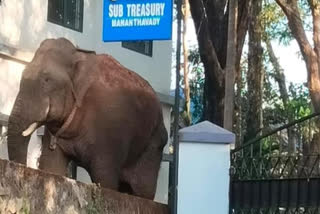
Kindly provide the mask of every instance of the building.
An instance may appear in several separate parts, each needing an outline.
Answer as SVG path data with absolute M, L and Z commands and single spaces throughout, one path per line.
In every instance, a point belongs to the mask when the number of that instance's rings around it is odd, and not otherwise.
M 164 119 L 168 132 L 170 128 L 170 113 L 173 102 L 173 98 L 169 95 L 171 76 L 171 58 L 172 46 L 171 41 L 155 41 L 123 42 L 103 43 L 102 38 L 103 1 L 91 0 L 45 0 L 41 1 L 35 0 L 0 0 L 0 113 L 9 115 L 18 91 L 21 74 L 25 66 L 32 58 L 41 41 L 47 38 L 53 38 L 64 37 L 70 40 L 81 49 L 93 50 L 97 53 L 106 53 L 111 55 L 128 68 L 136 72 L 148 80 L 156 91 L 163 105 Z M 160 172 L 156 200 L 165 203 L 167 199 L 168 173 L 168 163 L 163 163 Z M 79 168 L 78 173 L 79 180 L 88 181 L 88 176 Z M 42 137 L 34 135 L 32 144 Z M 1 156 L 6 156 L 6 151 L 0 151 Z M 34 151 L 29 145 L 29 152 Z M 6 149 L 2 144 L 1 150 Z M 166 147 L 165 152 L 169 151 Z

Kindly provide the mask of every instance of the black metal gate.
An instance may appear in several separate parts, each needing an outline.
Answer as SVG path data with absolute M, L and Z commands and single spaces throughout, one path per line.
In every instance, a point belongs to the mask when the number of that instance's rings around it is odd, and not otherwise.
M 230 213 L 235 214 L 262 214 L 266 213 L 270 214 L 277 213 L 281 214 L 320 213 L 320 150 L 318 141 L 320 141 L 318 126 L 315 124 L 319 122 L 318 114 L 313 114 L 275 130 L 268 134 L 251 141 L 232 151 L 231 155 L 230 184 Z

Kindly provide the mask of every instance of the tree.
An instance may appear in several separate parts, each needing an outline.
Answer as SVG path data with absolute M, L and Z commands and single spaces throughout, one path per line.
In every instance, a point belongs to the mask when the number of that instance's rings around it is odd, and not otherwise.
M 204 70 L 203 65 L 201 61 L 198 49 L 191 49 L 189 52 L 189 61 L 191 66 L 191 70 L 190 71 L 192 75 L 193 76 L 189 79 L 190 81 L 190 95 L 192 111 L 192 124 L 194 124 L 200 121 L 203 113 L 203 99 L 204 77 Z
M 288 24 L 292 34 L 298 43 L 301 52 L 306 65 L 308 77 L 308 86 L 310 93 L 312 104 L 315 111 L 320 111 L 320 2 L 317 0 L 310 0 L 302 2 L 308 6 L 311 11 L 312 15 L 313 31 L 313 47 L 307 37 L 306 32 L 304 28 L 300 10 L 299 6 L 297 1 L 275 0 L 282 9 L 286 16 L 288 20 Z
M 244 119 L 247 112 L 245 109 L 246 109 L 247 103 L 245 85 L 246 81 L 245 74 L 247 70 L 248 63 L 247 59 L 247 55 L 248 54 L 244 53 L 242 59 L 241 58 L 240 68 L 237 74 L 236 79 L 236 86 L 235 107 L 234 111 L 235 119 L 235 129 L 234 131 L 236 135 L 236 140 L 235 147 L 241 146 L 243 142 L 245 128 L 246 124 Z
M 265 42 L 269 59 L 273 67 L 274 71 L 274 77 L 278 84 L 279 89 L 280 93 L 280 96 L 285 108 L 288 104 L 288 98 L 289 100 L 288 94 L 284 72 L 274 52 L 273 47 L 271 43 L 270 39 L 265 39 Z
M 283 69 L 282 68 L 274 52 L 273 47 L 269 38 L 265 38 L 265 42 L 267 51 L 269 58 L 270 61 L 273 67 L 274 73 L 274 78 L 278 84 L 278 86 L 280 94 L 281 101 L 282 101 L 285 112 L 287 112 L 287 122 L 292 122 L 295 118 L 290 114 L 289 103 L 289 98 L 288 91 L 286 85 L 286 80 Z M 289 151 L 294 152 L 295 150 L 295 144 L 294 131 L 291 127 L 288 130 L 288 141 Z
M 190 94 L 189 79 L 188 74 L 189 76 L 188 56 L 189 54 L 187 40 L 187 33 L 188 27 L 187 23 L 190 16 L 190 7 L 189 2 L 188 0 L 184 0 L 183 9 L 183 54 L 184 58 L 183 67 L 183 73 L 184 73 L 183 77 L 184 85 L 185 105 L 185 120 L 187 125 L 190 125 L 191 121 L 190 104 Z
M 235 75 L 236 53 L 236 44 L 237 34 L 236 36 L 237 28 L 238 4 L 238 0 L 233 0 L 229 2 L 229 6 L 228 29 L 228 35 L 227 52 L 226 67 L 225 71 L 226 75 L 225 82 L 225 91 L 224 114 L 224 121 L 223 127 L 231 132 L 233 130 L 234 102 L 234 94 Z
M 282 68 L 278 59 L 274 51 L 271 41 L 279 40 L 277 41 L 284 45 L 288 45 L 291 40 L 293 39 L 291 34 L 286 22 L 286 18 L 283 12 L 276 2 L 265 1 L 264 3 L 263 10 L 261 16 L 261 21 L 263 29 L 263 37 L 262 37 L 266 47 L 267 57 L 268 55 L 267 63 L 271 62 L 272 68 L 270 71 L 270 75 L 275 81 L 278 86 L 283 113 L 286 117 L 285 123 L 289 123 L 296 119 L 297 119 L 295 114 L 292 114 L 292 102 L 288 99 L 290 98 L 294 100 L 294 97 L 289 97 L 289 95 L 286 83 L 286 79 L 283 68 Z M 289 128 L 287 133 L 288 139 L 289 149 L 291 152 L 295 151 L 295 134 L 293 129 Z
M 260 16 L 262 9 L 262 0 L 256 0 L 252 2 L 252 6 L 250 11 L 249 34 L 249 40 L 248 63 L 247 81 L 248 93 L 248 104 L 250 107 L 246 116 L 247 120 L 247 131 L 244 140 L 246 141 L 256 137 L 262 133 L 263 124 L 262 105 L 264 75 L 263 66 L 263 58 L 262 37 L 262 29 L 260 20 Z
M 228 34 L 228 21 L 229 9 L 227 0 L 189 0 L 190 4 L 191 13 L 195 26 L 198 41 L 200 56 L 204 66 L 205 72 L 204 94 L 203 105 L 204 109 L 202 117 L 203 120 L 208 120 L 219 125 L 223 124 L 224 101 L 225 95 L 225 73 L 227 52 Z M 246 34 L 248 27 L 248 10 L 250 6 L 251 0 L 241 0 L 238 4 L 237 38 L 237 42 L 235 66 L 236 70 L 239 70 L 241 55 Z
M 307 73 L 308 79 L 308 87 L 311 98 L 312 105 L 315 112 L 318 112 L 320 109 L 320 2 L 317 0 L 305 0 L 300 2 L 292 0 L 291 1 L 281 0 L 276 0 L 277 3 L 281 8 L 285 14 L 288 20 L 288 24 L 292 34 L 298 44 L 304 60 L 306 64 Z M 304 23 L 301 17 L 301 10 L 299 6 L 302 6 L 306 8 L 311 11 L 312 18 L 313 38 L 313 46 L 310 42 L 307 37 L 305 28 L 304 27 Z M 314 139 L 319 139 L 318 132 L 314 137 Z M 319 144 L 320 142 L 316 140 L 311 142 L 314 144 L 316 143 Z M 320 125 L 318 122 L 318 128 Z

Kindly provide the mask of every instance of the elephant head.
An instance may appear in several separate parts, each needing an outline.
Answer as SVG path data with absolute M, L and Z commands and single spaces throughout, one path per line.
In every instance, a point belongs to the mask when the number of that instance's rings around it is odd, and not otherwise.
M 77 50 L 75 46 L 66 39 L 61 38 L 59 39 L 49 39 L 42 42 L 31 62 L 28 64 L 23 72 L 19 91 L 17 96 L 9 119 L 8 130 L 8 147 L 9 159 L 17 162 L 25 164 L 27 152 L 28 142 L 32 133 L 41 125 L 47 125 L 53 134 L 61 127 L 72 110 L 74 105 L 80 106 L 82 98 L 90 82 L 85 72 L 79 72 L 83 68 L 82 62 L 87 55 Z M 79 77 L 78 72 L 83 74 Z

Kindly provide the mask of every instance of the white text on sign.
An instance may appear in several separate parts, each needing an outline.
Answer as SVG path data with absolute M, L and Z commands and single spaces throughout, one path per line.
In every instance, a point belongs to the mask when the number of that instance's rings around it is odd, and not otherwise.
M 128 4 L 126 5 L 127 9 L 127 12 L 126 17 L 147 17 L 162 16 L 164 15 L 165 3 L 148 3 L 144 4 Z M 119 18 L 123 17 L 124 13 L 124 9 L 122 4 L 110 4 L 109 7 L 109 14 L 108 14 L 110 18 Z

